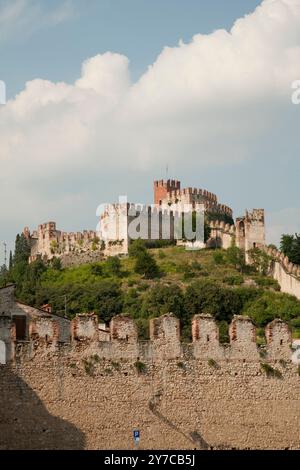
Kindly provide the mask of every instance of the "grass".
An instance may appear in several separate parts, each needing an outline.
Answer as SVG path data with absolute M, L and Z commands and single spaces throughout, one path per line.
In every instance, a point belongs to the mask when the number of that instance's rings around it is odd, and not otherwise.
M 260 366 L 261 366 L 261 370 L 268 376 L 266 377 L 282 378 L 282 374 L 278 369 L 274 368 L 267 363 L 261 363 Z
M 182 247 L 176 247 L 175 246 L 150 250 L 156 261 L 163 276 L 160 282 L 177 283 L 181 285 L 187 285 L 193 280 L 206 278 L 223 284 L 224 285 L 234 287 L 242 285 L 249 277 L 249 273 L 245 274 L 237 272 L 235 267 L 226 262 L 220 263 L 215 261 L 216 258 L 224 256 L 225 250 L 214 250 L 206 249 L 198 251 L 189 251 Z M 141 288 L 145 282 L 142 277 L 134 272 L 134 259 L 127 257 L 121 259 L 121 271 L 120 276 L 115 276 L 109 269 L 109 263 L 104 261 L 61 270 L 49 269 L 42 275 L 41 284 L 44 287 L 53 287 L 75 283 L 83 285 L 92 284 L 102 279 L 113 279 L 117 282 L 125 289 L 138 286 Z M 278 286 L 274 280 L 253 273 L 250 277 L 256 281 L 258 286 L 267 289 L 274 289 L 278 290 Z M 147 286 L 151 285 L 152 281 L 148 281 Z

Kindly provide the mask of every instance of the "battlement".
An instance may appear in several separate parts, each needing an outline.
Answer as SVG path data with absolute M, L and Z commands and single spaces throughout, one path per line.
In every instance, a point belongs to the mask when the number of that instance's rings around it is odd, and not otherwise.
M 264 223 L 265 219 L 264 209 L 254 209 L 251 211 L 246 211 L 246 215 L 245 220 L 251 222 L 255 221 Z
M 275 261 L 279 262 L 284 269 L 286 273 L 287 273 L 298 278 L 300 278 L 300 266 L 290 262 L 289 258 L 282 253 L 282 252 L 275 248 L 264 247 L 265 251 L 274 261 Z
M 219 230 L 225 233 L 232 234 L 232 235 L 234 234 L 236 230 L 235 225 L 226 223 L 223 221 L 215 220 L 217 221 L 211 221 L 210 224 L 210 228 L 213 230 Z
M 167 189 L 168 191 L 173 190 L 180 190 L 181 184 L 182 183 L 178 180 L 175 180 L 170 179 L 166 180 L 162 180 L 154 181 L 154 187 L 157 188 L 161 187 Z
M 204 200 L 210 201 L 216 204 L 218 200 L 216 195 L 206 190 L 194 188 L 188 187 L 190 188 L 186 188 L 177 190 L 171 190 L 168 195 L 171 200 L 175 199 L 179 199 L 185 196 L 190 195 L 195 197 L 196 200 L 199 196 L 199 199 Z
M 100 251 L 101 246 L 98 243 L 98 239 L 97 232 L 92 230 L 85 230 L 82 232 L 66 232 L 58 230 L 55 222 L 48 222 L 38 226 L 38 229 L 30 233 L 28 226 L 24 229 L 23 233 L 30 245 L 31 251 L 29 261 L 32 262 L 39 258 L 47 259 L 48 260 L 54 257 L 59 257 L 63 260 L 70 255 L 81 255 L 85 253 L 91 253 L 94 255 L 96 251 Z M 66 260 L 66 265 L 72 265 L 71 260 Z M 80 256 L 78 256 L 78 261 L 80 260 Z
M 34 348 L 26 348 L 27 353 L 46 347 L 48 352 L 55 351 L 65 344 L 69 344 L 68 354 L 72 356 L 84 351 L 95 354 L 100 358 L 112 360 L 122 359 L 129 360 L 140 360 L 156 362 L 175 359 L 192 360 L 202 360 L 260 362 L 260 350 L 256 343 L 256 328 L 250 319 L 245 316 L 234 316 L 229 328 L 230 343 L 225 345 L 219 343 L 219 331 L 218 326 L 213 317 L 207 314 L 197 315 L 192 319 L 192 344 L 185 344 L 181 342 L 180 331 L 180 322 L 172 313 L 150 320 L 150 340 L 139 342 L 136 324 L 132 318 L 127 315 L 117 315 L 111 321 L 109 329 L 103 329 L 103 325 L 99 325 L 97 316 L 93 314 L 81 314 L 72 320 L 70 328 L 71 343 L 62 343 L 60 332 L 61 325 L 59 321 L 48 316 L 41 316 L 30 321 L 29 332 L 29 343 L 34 343 Z M 275 320 L 265 328 L 267 343 L 265 352 L 267 361 L 291 360 L 291 348 L 292 338 L 288 325 L 280 320 Z M 8 318 L 3 318 L 0 323 L 0 340 L 6 344 L 8 361 L 14 362 L 18 343 L 15 339 L 13 322 Z

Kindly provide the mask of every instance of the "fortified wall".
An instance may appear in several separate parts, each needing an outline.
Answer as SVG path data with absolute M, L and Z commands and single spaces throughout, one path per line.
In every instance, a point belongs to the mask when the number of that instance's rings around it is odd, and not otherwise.
M 30 262 L 34 261 L 39 257 L 48 261 L 58 256 L 64 267 L 99 261 L 105 256 L 127 255 L 130 242 L 138 237 L 148 241 L 163 240 L 176 240 L 180 243 L 186 243 L 189 248 L 205 248 L 204 240 L 197 240 L 196 244 L 192 241 L 185 241 L 182 231 L 183 226 L 182 221 L 183 214 L 196 212 L 208 213 L 214 218 L 225 219 L 233 225 L 226 225 L 221 222 L 215 222 L 211 225 L 212 230 L 211 239 L 207 245 L 218 246 L 227 248 L 234 243 L 241 248 L 247 251 L 256 246 L 263 246 L 265 242 L 265 232 L 264 211 L 260 209 L 254 209 L 250 214 L 247 210 L 245 217 L 239 218 L 234 225 L 232 217 L 233 213 L 230 207 L 219 203 L 216 195 L 206 190 L 194 188 L 181 189 L 180 180 L 154 181 L 154 205 L 140 205 L 124 203 L 114 204 L 108 204 L 100 216 L 97 231 L 87 231 L 75 233 L 69 233 L 58 230 L 54 221 L 39 225 L 38 230 L 31 232 L 27 226 L 23 232 L 30 245 L 31 251 Z
M 108 329 L 99 328 L 97 317 L 92 315 L 79 315 L 72 322 L 70 328 L 70 342 L 59 342 L 59 325 L 55 319 L 35 319 L 30 326 L 29 342 L 16 342 L 8 319 L 5 328 L 0 328 L 1 342 L 11 352 L 6 365 L 0 367 L 0 391 L 6 402 L 0 413 L 4 414 L 6 432 L 0 434 L 0 447 L 4 449 L 20 448 L 133 449 L 132 429 L 139 429 L 141 433 L 140 449 L 149 449 L 300 449 L 300 381 L 296 365 L 292 363 L 291 334 L 286 324 L 277 319 L 266 327 L 267 346 L 263 349 L 257 347 L 255 327 L 247 317 L 235 316 L 230 326 L 230 345 L 220 345 L 218 327 L 210 315 L 196 315 L 192 322 L 192 343 L 181 343 L 179 321 L 171 314 L 150 320 L 150 341 L 139 341 L 135 322 L 124 314 L 113 318 Z
M 289 261 L 289 258 L 281 252 L 275 248 L 269 248 L 265 247 L 265 252 L 269 255 L 271 259 L 270 274 L 273 278 L 277 280 L 281 288 L 281 291 L 295 296 L 300 300 L 300 266 L 296 265 Z
M 97 235 L 96 231 L 70 232 L 64 232 L 57 229 L 55 222 L 47 222 L 47 223 L 39 225 L 38 229 L 31 233 L 28 227 L 24 229 L 23 233 L 30 245 L 31 251 L 30 262 L 34 261 L 39 257 L 50 260 L 56 257 L 61 258 L 64 266 L 70 266 L 86 262 L 100 261 L 103 257 L 103 247 Z
M 265 245 L 265 217 L 263 209 L 253 209 L 252 213 L 247 210 L 245 216 L 237 219 L 235 225 L 225 224 L 225 221 L 211 221 L 210 225 L 211 231 L 211 237 L 207 245 L 226 249 L 233 245 L 234 245 L 245 251 L 246 257 L 246 261 L 249 261 L 247 253 L 250 250 L 254 248 L 264 249 Z

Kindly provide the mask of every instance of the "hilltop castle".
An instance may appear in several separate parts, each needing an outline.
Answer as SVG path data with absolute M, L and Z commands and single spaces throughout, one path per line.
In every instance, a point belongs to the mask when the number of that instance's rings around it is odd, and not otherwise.
M 176 234 L 177 228 L 182 226 L 182 216 L 188 212 L 203 212 L 207 216 L 211 230 L 211 236 L 205 245 L 227 248 L 233 244 L 247 251 L 254 247 L 263 247 L 265 243 L 265 222 L 263 209 L 255 209 L 251 212 L 246 212 L 245 216 L 234 221 L 232 209 L 226 205 L 219 203 L 217 196 L 207 190 L 191 188 L 181 189 L 181 184 L 178 180 L 154 181 L 154 205 L 139 205 L 126 203 L 108 204 L 101 215 L 97 231 L 87 231 L 75 233 L 69 233 L 57 230 L 55 221 L 41 225 L 32 234 L 27 226 L 23 232 L 31 247 L 30 261 L 34 261 L 39 257 L 49 260 L 55 257 L 61 258 L 63 265 L 68 266 L 101 260 L 104 256 L 119 255 L 126 255 L 132 238 L 129 228 L 140 226 L 140 238 L 147 240 L 177 240 L 177 243 L 184 242 Z M 204 240 L 197 245 L 190 243 L 193 247 L 200 248 L 205 247 Z

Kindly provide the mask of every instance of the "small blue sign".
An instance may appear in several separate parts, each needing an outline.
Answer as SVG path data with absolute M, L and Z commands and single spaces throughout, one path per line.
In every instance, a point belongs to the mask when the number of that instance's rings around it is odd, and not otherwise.
M 135 443 L 138 443 L 140 440 L 140 431 L 138 430 L 134 430 L 133 433 L 133 435 Z

